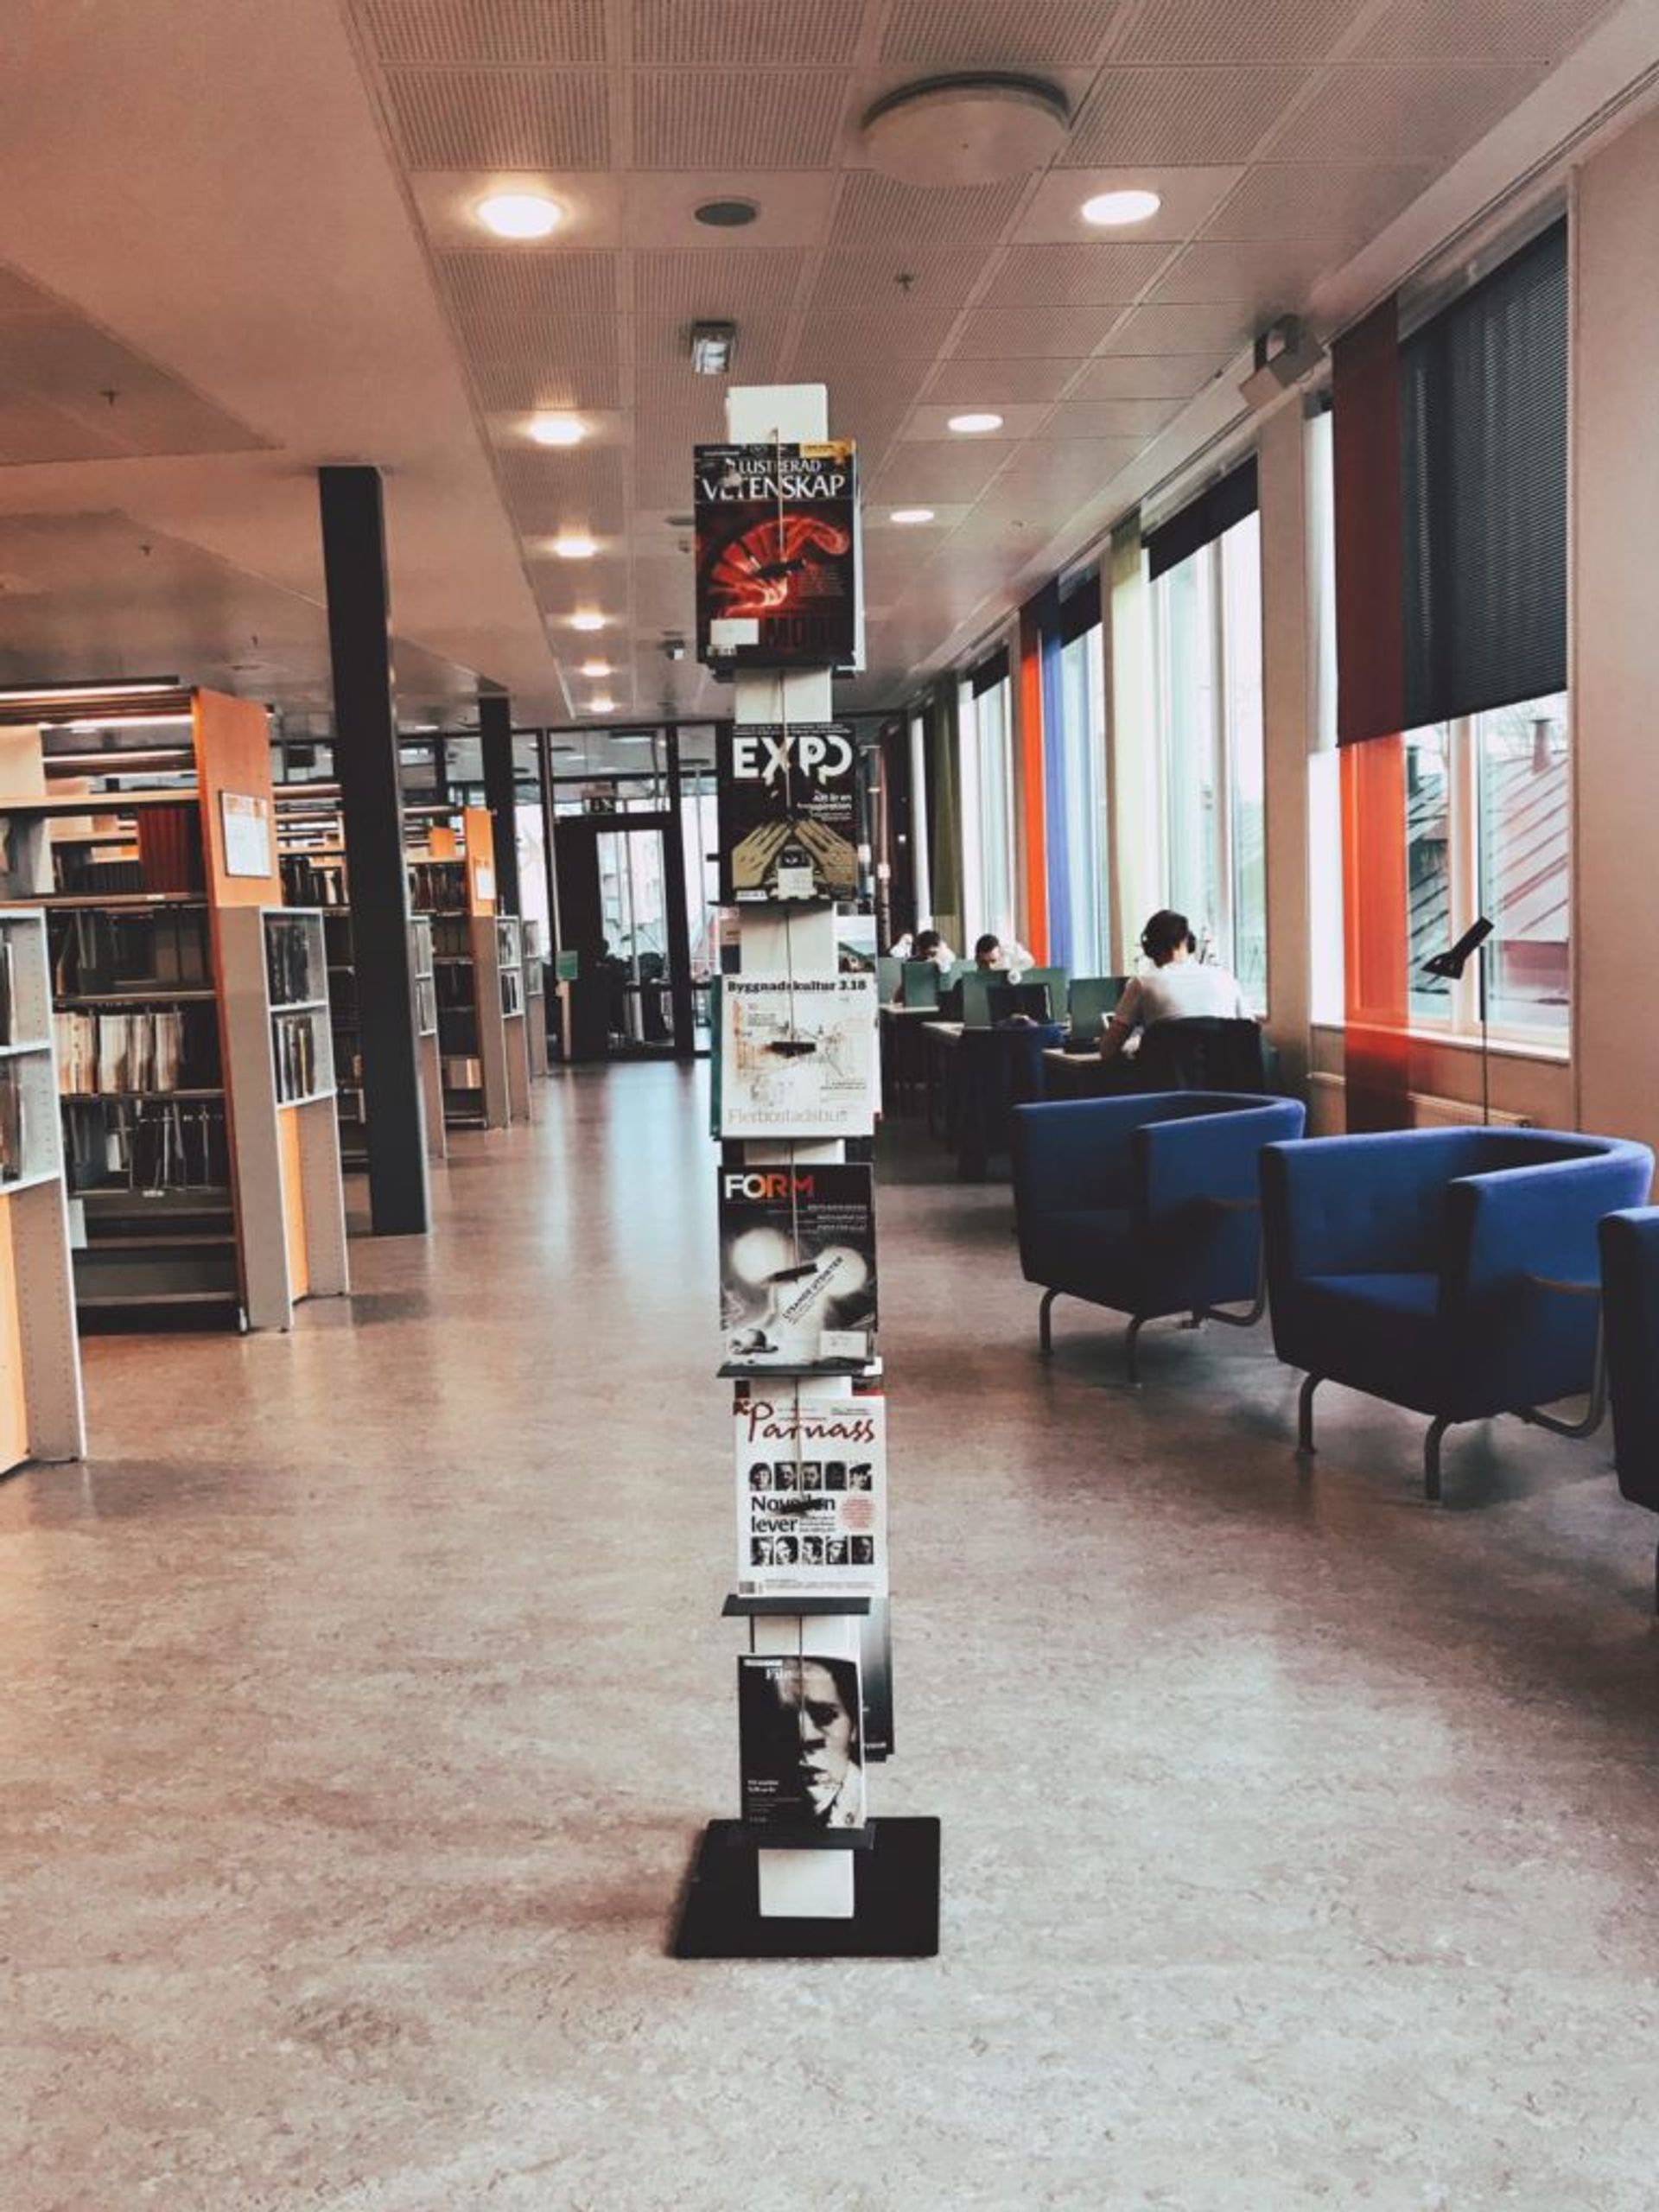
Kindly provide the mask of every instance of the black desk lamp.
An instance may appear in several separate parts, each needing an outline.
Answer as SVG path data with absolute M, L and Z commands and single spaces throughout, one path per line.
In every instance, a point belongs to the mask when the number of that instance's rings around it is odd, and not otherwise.
M 1478 1012 L 1481 1033 L 1482 1126 L 1490 1125 L 1487 976 L 1484 948 L 1486 941 L 1493 933 L 1495 925 L 1484 916 L 1478 918 L 1466 932 L 1445 951 L 1423 963 L 1421 973 L 1454 982 L 1461 978 L 1471 957 L 1477 958 Z

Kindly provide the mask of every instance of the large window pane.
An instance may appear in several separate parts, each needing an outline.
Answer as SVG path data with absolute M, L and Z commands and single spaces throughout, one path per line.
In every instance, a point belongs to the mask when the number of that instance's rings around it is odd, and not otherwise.
M 1570 969 L 1568 734 L 1567 698 L 1560 696 L 1488 711 L 1474 718 L 1482 909 L 1496 925 L 1488 954 L 1489 1014 L 1492 1023 L 1565 1033 L 1569 1020 Z
M 1453 928 L 1450 733 L 1441 726 L 1410 733 L 1406 739 L 1407 925 L 1410 1009 L 1414 1014 L 1440 1021 L 1450 1018 L 1452 986 L 1446 979 L 1424 975 L 1424 963 L 1446 950 L 1456 933 Z
M 1223 601 L 1222 636 L 1229 810 L 1226 827 L 1229 852 L 1230 963 L 1249 1004 L 1264 1012 L 1267 1007 L 1266 848 L 1260 541 L 1259 519 L 1254 513 L 1224 533 L 1219 542 Z
M 1220 909 L 1217 769 L 1219 733 L 1214 548 L 1206 547 L 1160 577 L 1154 587 L 1160 727 L 1164 761 L 1167 903 L 1186 914 L 1200 934 L 1215 932 Z
M 1104 670 L 1101 630 L 1096 626 L 1062 646 L 1060 658 L 1060 728 L 1054 739 L 1058 753 L 1056 803 L 1062 819 L 1063 835 L 1050 834 L 1051 894 L 1056 941 L 1073 974 L 1104 973 L 1109 964 L 1109 849 L 1106 830 L 1104 745 Z
M 1009 716 L 1009 685 L 1006 678 L 979 696 L 976 704 L 982 911 L 978 918 L 966 917 L 967 953 L 975 938 L 986 931 L 1008 939 L 1014 935 L 1014 823 Z

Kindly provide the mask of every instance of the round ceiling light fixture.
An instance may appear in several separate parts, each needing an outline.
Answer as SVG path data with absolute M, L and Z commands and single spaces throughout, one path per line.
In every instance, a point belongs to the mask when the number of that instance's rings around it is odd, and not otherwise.
M 1106 227 L 1128 226 L 1147 220 L 1158 213 L 1162 204 L 1160 195 L 1151 189 L 1132 188 L 1109 191 L 1091 197 L 1083 203 L 1079 211 L 1084 220 L 1095 226 Z
M 601 693 L 594 696 L 588 702 L 588 711 L 598 714 L 608 714 L 616 711 L 616 702 L 613 697 L 607 693 Z
M 866 111 L 860 127 L 865 147 L 875 168 L 910 184 L 927 188 L 980 184 L 1020 177 L 1047 165 L 1063 148 L 1071 122 L 1070 105 L 1060 88 L 1043 79 L 1000 72 L 967 72 L 927 78 L 887 92 Z
M 751 200 L 737 197 L 718 197 L 700 203 L 693 209 L 694 219 L 707 226 L 722 229 L 744 227 L 754 222 L 760 214 L 759 204 Z
M 491 194 L 477 203 L 474 212 L 480 223 L 497 238 L 517 241 L 542 239 L 553 233 L 563 219 L 563 210 L 560 204 L 543 194 L 534 192 L 508 192 Z
M 585 560 L 594 557 L 598 550 L 597 542 L 585 532 L 572 531 L 560 535 L 551 541 L 551 550 L 556 557 L 569 561 Z
M 603 679 L 610 677 L 613 674 L 613 664 L 603 659 L 588 659 L 581 664 L 580 672 L 582 677 L 591 679 Z
M 579 444 L 587 435 L 586 425 L 575 416 L 563 414 L 543 414 L 535 417 L 529 425 L 529 436 L 537 443 L 548 448 L 569 448 Z
M 594 610 L 582 610 L 572 614 L 569 619 L 569 626 L 577 632 L 592 632 L 601 631 L 606 625 L 607 617 L 601 613 Z
M 889 518 L 893 524 L 915 525 L 927 524 L 935 518 L 935 511 L 926 507 L 899 508 L 892 511 Z
M 991 411 L 972 411 L 951 416 L 948 421 L 948 429 L 953 433 L 964 435 L 985 435 L 1002 428 L 1004 419 L 1000 414 Z

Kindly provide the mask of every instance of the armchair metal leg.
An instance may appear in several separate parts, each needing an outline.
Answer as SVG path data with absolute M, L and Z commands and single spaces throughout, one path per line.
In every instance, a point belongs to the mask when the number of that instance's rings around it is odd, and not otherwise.
M 1139 1388 L 1140 1376 L 1138 1365 L 1138 1338 L 1147 1317 L 1136 1315 L 1131 1318 L 1126 1332 L 1125 1347 L 1127 1381 L 1131 1387 Z
M 1441 1472 L 1441 1444 L 1446 1430 L 1451 1424 L 1447 1419 L 1440 1417 L 1432 1421 L 1426 1435 L 1424 1451 L 1424 1486 L 1426 1500 L 1439 1503 L 1442 1496 Z
M 1305 1376 L 1299 1393 L 1297 1449 L 1300 1452 L 1312 1455 L 1315 1450 L 1313 1424 L 1313 1397 L 1322 1378 L 1317 1375 L 1310 1373 Z
M 1052 1347 L 1051 1311 L 1053 1301 L 1059 1294 L 1053 1288 L 1045 1292 L 1040 1303 L 1039 1319 L 1040 1351 L 1045 1357 L 1052 1354 Z

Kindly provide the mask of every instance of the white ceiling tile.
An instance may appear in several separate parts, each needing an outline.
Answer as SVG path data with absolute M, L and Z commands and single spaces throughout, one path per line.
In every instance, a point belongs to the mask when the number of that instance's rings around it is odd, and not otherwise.
M 1378 232 L 1425 189 L 1436 173 L 1433 163 L 1385 162 L 1370 166 L 1274 162 L 1249 169 L 1236 192 L 1205 226 L 1206 240 L 1313 240 L 1354 251 Z
M 354 10 L 381 61 L 390 64 L 471 64 L 526 67 L 605 61 L 607 0 L 562 0 L 554 7 L 541 0 L 355 0 Z
M 936 404 L 931 400 L 912 409 L 905 427 L 906 440 L 950 439 L 961 445 L 963 435 L 950 431 L 950 418 L 964 411 L 957 405 Z M 1002 428 L 995 434 L 999 438 L 1020 440 L 1033 435 L 1052 411 L 1049 402 L 1027 404 L 1001 403 L 996 410 L 1003 416 Z
M 589 169 L 605 168 L 610 159 L 609 108 L 605 79 L 600 72 L 397 67 L 385 72 L 396 133 L 405 163 L 410 170 Z
M 467 347 L 468 366 L 482 410 L 490 415 L 527 416 L 542 410 L 620 409 L 624 401 L 623 374 L 615 350 L 583 349 L 575 340 L 559 359 L 540 355 L 497 359 Z
M 1095 440 L 1126 439 L 1142 440 L 1156 435 L 1179 412 L 1185 401 L 1184 397 L 1160 399 L 1067 400 L 1056 408 L 1046 427 L 1046 436 Z
M 978 302 L 986 308 L 1071 306 L 1126 303 L 1135 299 L 1172 256 L 1168 244 L 1102 238 L 1068 244 L 1016 245 L 1005 251 Z
M 493 345 L 504 340 L 510 345 L 545 343 L 565 318 L 587 316 L 614 318 L 619 307 L 620 257 L 611 252 L 481 250 L 438 253 L 435 259 L 440 282 L 462 325 Z
M 1055 243 L 1116 238 L 1126 242 L 1184 240 L 1197 232 L 1209 214 L 1245 173 L 1241 167 L 1170 167 L 1147 164 L 1133 168 L 1068 168 L 1053 170 L 1043 180 L 1021 213 L 1012 234 L 1014 243 Z M 1090 227 L 1080 216 L 1082 204 L 1098 194 L 1130 188 L 1148 188 L 1158 193 L 1162 205 L 1153 216 L 1121 232 L 1104 232 Z
M 938 356 L 957 318 L 953 308 L 915 307 L 902 300 L 869 309 L 813 313 L 807 318 L 798 345 L 796 374 L 810 378 L 816 365 L 874 359 L 930 363 Z
M 1019 448 L 1013 441 L 967 439 L 950 442 L 900 441 L 891 448 L 887 461 L 873 478 L 868 493 L 888 505 L 972 502 L 981 494 L 990 480 Z
M 1618 0 L 1395 0 L 1357 41 L 1355 52 L 1367 56 L 1427 60 L 1554 60 L 1562 55 L 1617 5 Z
M 1232 359 L 1230 353 L 1109 356 L 1086 364 L 1070 395 L 1072 400 L 1187 400 L 1211 381 Z
M 1109 0 L 1020 0 L 1017 7 L 1007 0 L 894 0 L 881 41 L 880 58 L 937 69 L 1080 67 L 1096 60 L 1120 9 Z
M 1056 526 L 1092 498 L 1135 459 L 1147 441 L 1138 438 L 1040 440 L 1024 445 L 995 486 L 999 499 L 1027 499 L 1037 511 L 1047 507 Z
M 867 308 L 900 301 L 906 306 L 944 307 L 959 311 L 987 265 L 988 248 L 972 244 L 953 247 L 838 249 L 824 253 L 812 271 L 809 297 L 812 309 Z
M 633 61 L 642 67 L 734 65 L 741 66 L 832 64 L 847 61 L 856 49 L 866 0 L 633 0 Z M 569 0 L 541 0 L 553 13 Z
M 1057 166 L 1070 168 L 1107 163 L 1223 164 L 1245 161 L 1310 81 L 1310 72 L 1294 67 L 1114 67 L 1104 68 Z
M 798 249 L 688 251 L 647 250 L 632 255 L 634 312 L 644 315 L 735 318 L 765 310 L 788 311 L 809 257 Z
M 830 234 L 832 245 L 993 240 L 999 237 L 1018 208 L 1024 189 L 1023 179 L 979 186 L 923 189 L 869 170 L 850 170 L 843 176 Z
M 631 172 L 626 178 L 623 217 L 625 241 L 635 248 L 678 246 L 696 251 L 721 251 L 732 248 L 734 233 L 696 222 L 695 208 L 709 200 L 739 198 L 750 201 L 757 210 L 755 220 L 738 232 L 745 251 L 815 245 L 823 236 L 835 195 L 836 175 L 830 170 L 762 169 L 751 166 L 742 168 Z
M 653 171 L 713 168 L 820 168 L 830 165 L 837 147 L 847 89 L 845 78 L 830 71 L 639 71 L 632 78 L 635 166 Z
M 504 449 L 498 454 L 498 468 L 516 520 L 525 533 L 543 534 L 556 531 L 572 511 L 585 515 L 589 527 L 606 536 L 621 536 L 626 525 L 625 455 L 620 448 L 556 453 L 520 447 Z
M 1545 69 L 1537 62 L 1512 65 L 1380 62 L 1334 67 L 1313 96 L 1264 149 L 1275 160 L 1390 161 L 1419 157 L 1447 163 L 1487 132 L 1537 84 Z
M 1112 337 L 1108 350 L 1114 354 L 1216 354 L 1241 347 L 1251 335 L 1250 317 L 1247 308 L 1233 304 L 1150 306 L 1137 309 Z
M 925 384 L 926 400 L 960 407 L 1056 400 L 1082 364 L 1077 359 L 950 359 L 941 362 Z
M 1287 311 L 1296 308 L 1330 257 L 1317 241 L 1249 244 L 1205 240 L 1185 249 L 1149 295 L 1153 303 L 1190 304 L 1237 302 L 1255 309 L 1274 304 Z
M 1325 57 L 1370 3 L 1370 0 L 1249 0 L 1247 4 L 1219 4 L 1219 0 L 1147 0 L 1111 54 L 1114 62 L 1167 63 L 1318 60 Z
M 1079 358 L 1090 354 L 1103 340 L 1124 311 L 1122 307 L 1109 304 L 1094 307 L 1061 307 L 1038 313 L 1011 308 L 978 309 L 970 314 L 951 349 L 956 358 Z

